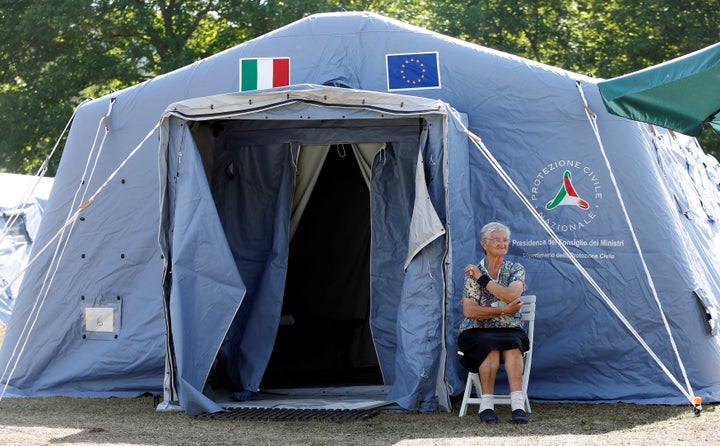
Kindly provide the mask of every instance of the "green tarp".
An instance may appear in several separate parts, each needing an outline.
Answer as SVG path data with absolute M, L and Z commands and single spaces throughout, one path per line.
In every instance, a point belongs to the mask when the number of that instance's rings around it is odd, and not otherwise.
M 720 110 L 720 43 L 706 48 L 652 67 L 605 81 L 599 83 L 600 93 L 608 111 L 613 114 L 639 121 L 653 124 L 691 136 L 699 136 L 706 122 L 720 135 L 720 118 L 717 114 Z

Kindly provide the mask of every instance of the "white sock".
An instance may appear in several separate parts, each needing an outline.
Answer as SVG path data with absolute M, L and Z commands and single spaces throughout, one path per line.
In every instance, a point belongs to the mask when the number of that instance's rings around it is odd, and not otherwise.
M 494 411 L 494 394 L 482 394 L 481 397 L 481 402 L 479 412 L 481 412 L 487 409 L 493 409 Z
M 523 409 L 524 411 L 524 399 L 522 391 L 514 391 L 510 393 L 511 405 L 511 410 L 513 411 L 517 409 Z

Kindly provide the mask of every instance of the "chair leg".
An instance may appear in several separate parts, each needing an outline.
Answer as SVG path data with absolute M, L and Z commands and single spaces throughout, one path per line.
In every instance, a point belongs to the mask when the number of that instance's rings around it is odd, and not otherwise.
M 469 372 L 466 381 L 465 391 L 463 397 L 460 409 L 459 416 L 462 417 L 467 414 L 467 406 L 470 404 L 475 404 L 479 406 L 481 402 L 481 387 L 479 377 L 477 373 Z M 475 391 L 477 397 L 472 397 L 473 390 Z
M 481 394 L 482 392 L 478 374 L 476 373 L 468 373 L 465 389 L 459 412 L 459 417 L 464 417 L 467 413 L 468 405 L 473 404 L 481 405 Z M 494 395 L 495 404 L 511 404 L 511 400 L 509 395 Z M 524 389 L 522 390 L 525 410 L 528 414 L 531 413 L 531 408 L 528 396 L 527 391 Z M 474 390 L 476 394 L 476 397 L 471 396 Z
M 461 405 L 459 415 L 460 417 L 464 417 L 467 412 L 467 406 L 468 406 L 472 391 L 472 381 L 469 373 L 466 380 L 466 384 L 462 402 Z

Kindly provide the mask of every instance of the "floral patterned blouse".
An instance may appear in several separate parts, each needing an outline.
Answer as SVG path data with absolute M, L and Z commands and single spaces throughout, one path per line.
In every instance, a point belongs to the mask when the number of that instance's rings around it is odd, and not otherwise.
M 470 328 L 524 328 L 524 324 L 520 312 L 513 314 L 507 314 L 484 320 L 478 320 L 465 318 L 461 323 L 460 328 L 460 332 Z M 467 297 L 475 299 L 481 306 L 490 307 L 498 307 L 502 302 L 485 289 L 481 289 L 480 285 L 476 282 L 472 276 L 466 274 L 465 279 L 463 298 Z M 525 283 L 525 270 L 519 263 L 503 260 L 499 272 L 497 283 L 507 287 L 511 282 L 518 281 L 523 282 L 523 292 L 527 290 Z M 488 274 L 483 261 L 480 262 L 479 267 L 483 273 Z

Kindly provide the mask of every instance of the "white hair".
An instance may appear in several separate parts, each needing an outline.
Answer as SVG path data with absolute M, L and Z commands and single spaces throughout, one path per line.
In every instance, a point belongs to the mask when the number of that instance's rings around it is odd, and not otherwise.
M 510 238 L 511 234 L 510 228 L 501 223 L 497 222 L 490 222 L 483 226 L 480 232 L 480 238 L 481 242 L 486 242 L 489 238 L 491 233 L 495 231 L 501 231 L 505 232 L 508 239 Z

